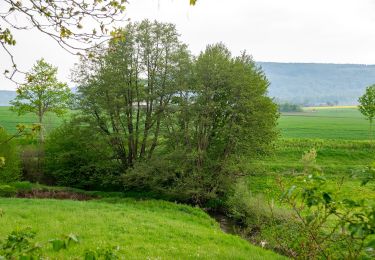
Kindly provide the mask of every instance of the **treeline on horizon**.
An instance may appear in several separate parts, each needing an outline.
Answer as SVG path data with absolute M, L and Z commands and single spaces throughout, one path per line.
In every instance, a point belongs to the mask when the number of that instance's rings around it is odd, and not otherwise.
M 375 80 L 375 65 L 343 64 L 300 63 L 255 62 L 257 65 L 261 66 L 266 76 L 270 83 L 269 90 L 269 96 L 275 98 L 278 103 L 290 103 L 305 106 L 332 105 L 356 105 L 358 102 L 358 97 L 362 94 L 366 87 L 372 84 Z M 0 90 L 0 106 L 8 106 L 10 101 L 16 96 L 16 92 Z
M 375 77 L 375 65 L 341 64 L 302 63 L 285 63 L 263 62 L 257 62 L 262 68 L 271 84 L 269 88 L 269 95 L 276 98 L 279 103 L 292 103 L 304 106 L 331 105 L 354 105 L 358 104 L 358 97 L 363 93 L 367 86 L 373 84 Z

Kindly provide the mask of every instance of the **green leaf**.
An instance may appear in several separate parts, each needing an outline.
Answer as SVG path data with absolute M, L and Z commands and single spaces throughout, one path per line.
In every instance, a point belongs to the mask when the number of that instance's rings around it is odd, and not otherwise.
M 66 245 L 65 241 L 58 239 L 53 239 L 55 240 L 50 240 L 51 243 L 54 251 L 60 251 L 62 249 L 66 249 Z
M 331 197 L 328 193 L 324 192 L 323 194 L 323 198 L 326 204 L 330 204 L 332 202 L 332 198 Z
M 86 251 L 85 254 L 84 259 L 87 260 L 95 260 L 97 259 L 96 254 L 95 252 L 91 251 Z

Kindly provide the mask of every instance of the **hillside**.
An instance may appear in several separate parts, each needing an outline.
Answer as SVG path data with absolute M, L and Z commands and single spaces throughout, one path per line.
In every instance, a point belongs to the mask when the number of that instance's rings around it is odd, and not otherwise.
M 262 67 L 271 83 L 269 92 L 271 96 L 283 101 L 287 101 L 307 105 L 334 104 L 356 104 L 359 96 L 362 95 L 366 87 L 375 83 L 375 65 L 328 64 L 298 63 L 285 63 L 259 62 L 258 64 Z
M 9 102 L 16 97 L 16 92 L 14 91 L 0 90 L 0 106 L 9 106 Z
M 0 239 L 2 239 L 16 227 L 21 228 L 30 227 L 37 232 L 36 241 L 42 242 L 68 234 L 72 233 L 78 236 L 80 243 L 58 252 L 45 248 L 44 253 L 54 259 L 72 259 L 83 255 L 86 249 L 94 250 L 98 248 L 104 250 L 114 248 L 113 252 L 125 259 L 193 259 L 197 258 L 208 259 L 286 259 L 274 253 L 255 246 L 237 236 L 226 234 L 221 231 L 218 224 L 204 212 L 197 208 L 167 202 L 150 200 L 146 201 L 138 201 L 131 199 L 104 201 L 67 201 L 50 200 L 6 199 L 0 198 L 0 204 L 5 213 L 0 222 Z
M 274 97 L 278 100 L 291 102 L 306 105 L 337 104 L 342 104 L 349 105 L 356 104 L 359 96 L 362 95 L 366 87 L 375 83 L 375 65 L 337 64 L 301 63 L 285 63 L 263 62 L 256 63 L 261 66 L 265 73 L 271 84 L 269 91 L 270 96 Z M 0 90 L 0 106 L 5 106 L 9 105 L 9 101 L 15 97 L 15 92 Z M 74 93 L 76 88 L 72 88 Z

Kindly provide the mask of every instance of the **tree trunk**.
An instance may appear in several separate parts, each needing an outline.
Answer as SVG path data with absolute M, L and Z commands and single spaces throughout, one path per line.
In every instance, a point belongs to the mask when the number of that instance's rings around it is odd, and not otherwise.
M 45 130 L 43 124 L 43 116 L 42 112 L 39 112 L 38 117 L 38 119 L 40 127 L 40 132 L 39 136 L 40 140 L 40 143 L 44 143 L 44 132 Z
M 374 120 L 370 119 L 370 126 L 369 133 L 370 141 L 373 141 L 373 121 Z

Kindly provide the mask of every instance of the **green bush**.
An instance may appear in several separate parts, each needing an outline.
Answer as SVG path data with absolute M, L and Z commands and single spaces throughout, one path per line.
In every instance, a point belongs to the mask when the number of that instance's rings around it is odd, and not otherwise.
M 16 144 L 12 138 L 8 135 L 4 129 L 0 127 L 0 183 L 6 183 L 13 182 L 19 180 L 21 172 L 20 169 L 20 158 L 19 153 L 17 149 Z
M 241 181 L 236 184 L 232 193 L 227 199 L 225 203 L 225 207 L 229 216 L 238 223 L 241 228 L 242 226 L 242 232 L 244 236 L 259 244 L 263 241 L 267 241 L 269 247 L 274 249 L 278 246 L 272 242 L 272 238 L 276 234 L 272 232 L 270 233 L 271 228 L 280 228 L 293 222 L 290 211 L 279 207 L 275 204 L 273 200 L 268 200 L 261 194 L 253 194 L 248 188 L 245 181 Z
M 291 103 L 285 102 L 287 103 L 282 103 L 278 104 L 279 112 L 303 112 L 303 108 L 299 105 Z
M 9 184 L 13 187 L 18 191 L 31 191 L 33 188 L 33 184 L 27 181 L 23 181 L 21 182 L 16 182 Z
M 226 176 L 223 172 L 217 172 L 212 168 L 206 167 L 201 169 L 197 169 L 194 164 L 194 156 L 180 152 L 167 153 L 169 154 L 155 156 L 155 158 L 151 158 L 146 161 L 141 161 L 136 164 L 133 169 L 126 172 L 122 177 L 122 182 L 126 192 L 133 191 L 154 193 L 156 197 L 171 200 L 177 200 L 181 202 L 196 204 L 207 207 L 207 203 L 219 204 L 217 200 L 221 200 L 226 192 L 227 188 L 231 185 L 230 176 Z
M 79 241 L 76 235 L 73 234 L 65 235 L 61 238 L 48 240 L 48 243 L 35 243 L 34 239 L 37 233 L 29 228 L 19 229 L 15 230 L 8 235 L 5 240 L 0 240 L 0 259 L 13 259 L 36 260 L 49 259 L 48 257 L 44 256 L 42 250 L 50 243 L 53 251 L 59 251 L 64 249 L 68 249 L 71 244 L 78 243 Z M 93 259 L 99 259 L 98 257 Z
M 12 197 L 16 195 L 17 193 L 17 189 L 15 187 L 8 185 L 0 185 L 0 197 Z
M 72 121 L 64 124 L 52 132 L 47 139 L 45 145 L 45 166 L 44 173 L 46 177 L 51 179 L 52 184 L 90 190 L 115 190 L 119 187 L 120 165 L 109 146 L 104 137 L 97 133 L 92 131 L 88 126 L 81 125 L 79 119 L 73 119 Z

